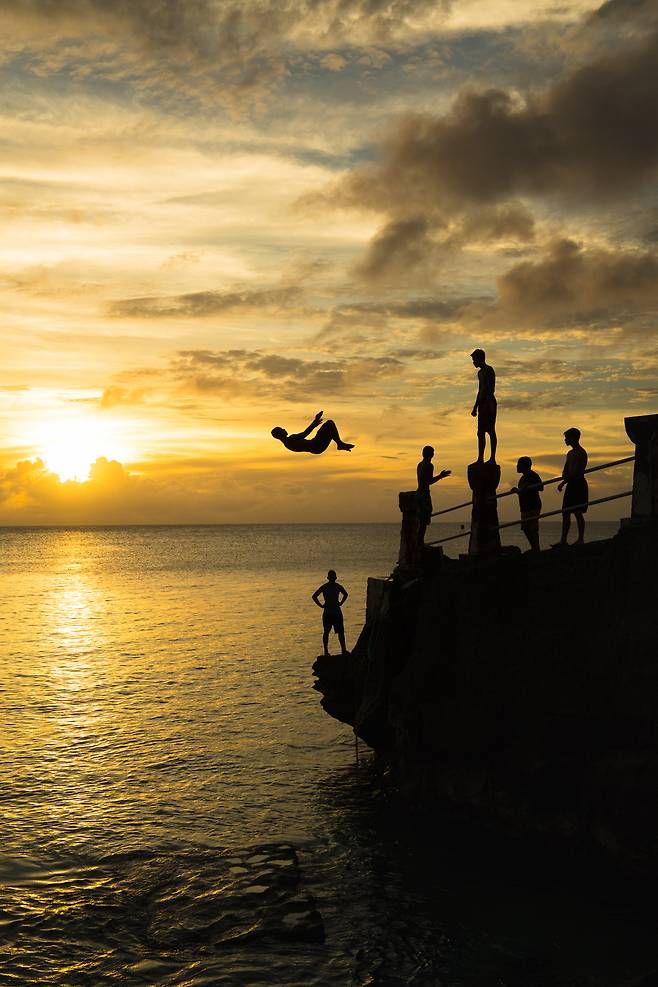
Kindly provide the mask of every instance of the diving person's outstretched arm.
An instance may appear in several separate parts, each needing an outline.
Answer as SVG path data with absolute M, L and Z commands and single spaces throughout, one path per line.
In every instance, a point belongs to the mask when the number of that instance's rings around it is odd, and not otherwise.
M 317 426 L 321 424 L 322 420 L 323 412 L 319 411 L 313 420 L 310 424 L 305 430 L 301 432 L 296 434 L 296 437 L 301 438 L 306 438 Z

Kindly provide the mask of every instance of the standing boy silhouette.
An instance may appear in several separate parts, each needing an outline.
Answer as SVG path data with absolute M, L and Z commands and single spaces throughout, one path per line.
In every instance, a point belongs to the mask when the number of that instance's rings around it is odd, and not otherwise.
M 497 402 L 495 396 L 495 389 L 496 377 L 494 369 L 485 362 L 485 352 L 481 349 L 477 349 L 472 352 L 471 357 L 474 365 L 478 370 L 478 379 L 479 383 L 477 396 L 471 414 L 478 419 L 477 427 L 478 449 L 478 464 L 483 462 L 487 434 L 489 435 L 491 452 L 490 461 L 494 463 L 497 445 L 497 437 L 495 429 L 497 412 Z
M 329 656 L 328 643 L 330 631 L 332 627 L 338 636 L 343 656 L 348 653 L 346 648 L 343 617 L 341 607 L 348 597 L 348 593 L 337 581 L 337 574 L 332 568 L 327 574 L 328 581 L 317 589 L 312 596 L 313 601 L 323 610 L 323 643 L 325 656 Z M 324 604 L 318 599 L 323 596 Z
M 565 488 L 563 500 L 562 538 L 556 547 L 562 547 L 568 544 L 567 538 L 570 528 L 571 514 L 575 515 L 578 532 L 578 538 L 574 544 L 584 544 L 585 521 L 584 516 L 587 510 L 589 493 L 587 481 L 585 475 L 588 459 L 587 451 L 580 445 L 581 431 L 576 428 L 571 428 L 564 432 L 564 440 L 566 445 L 571 447 L 566 457 L 562 475 L 563 479 L 558 486 L 558 492 Z

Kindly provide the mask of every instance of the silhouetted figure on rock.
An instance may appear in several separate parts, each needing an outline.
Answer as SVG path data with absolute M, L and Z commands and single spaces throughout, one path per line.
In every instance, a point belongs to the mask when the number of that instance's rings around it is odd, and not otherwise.
M 569 544 L 567 540 L 570 528 L 571 514 L 575 515 L 578 532 L 578 538 L 574 544 L 584 544 L 585 521 L 584 516 L 587 510 L 589 494 L 587 481 L 585 475 L 588 459 L 587 451 L 580 445 L 581 431 L 576 428 L 571 428 L 564 432 L 564 440 L 566 445 L 571 447 L 566 457 L 562 475 L 563 479 L 558 486 L 558 492 L 565 488 L 562 507 L 563 513 L 561 541 L 554 547 L 563 547 Z
M 418 536 L 420 545 L 423 544 L 425 532 L 430 523 L 433 509 L 430 486 L 451 474 L 451 470 L 442 470 L 437 476 L 433 476 L 433 467 L 432 460 L 435 451 L 433 447 L 428 445 L 422 449 L 422 459 L 417 466 L 417 478 L 418 482 L 417 495 L 419 522 Z
M 351 451 L 355 445 L 343 441 L 333 420 L 329 420 L 321 424 L 323 412 L 319 411 L 308 427 L 300 433 L 288 434 L 287 429 L 277 426 L 271 430 L 272 436 L 281 441 L 288 450 L 295 452 L 306 452 L 314 454 L 322 454 L 333 440 L 339 450 Z M 320 426 L 315 436 L 311 439 L 306 438 L 317 426 Z
M 519 457 L 517 464 L 517 471 L 521 476 L 518 485 L 513 488 L 513 492 L 518 494 L 522 522 L 521 527 L 529 542 L 531 551 L 540 552 L 539 531 L 539 517 L 542 505 L 540 493 L 544 488 L 540 477 L 532 468 L 532 461 L 529 456 Z
M 478 462 L 483 462 L 487 433 L 490 440 L 490 461 L 495 462 L 497 439 L 495 428 L 497 412 L 497 402 L 495 396 L 495 389 L 496 377 L 494 369 L 485 362 L 485 352 L 481 349 L 477 349 L 472 352 L 471 357 L 474 365 L 478 370 L 478 379 L 479 383 L 477 397 L 471 414 L 478 419 L 477 429 L 478 445 Z
M 348 596 L 347 591 L 337 581 L 337 573 L 333 570 L 329 570 L 327 574 L 327 582 L 318 588 L 312 596 L 313 601 L 323 610 L 323 644 L 325 657 L 329 655 L 328 645 L 329 635 L 332 628 L 338 636 L 343 656 L 347 654 L 345 639 L 343 617 L 341 608 Z M 320 602 L 319 596 L 323 597 L 324 603 Z

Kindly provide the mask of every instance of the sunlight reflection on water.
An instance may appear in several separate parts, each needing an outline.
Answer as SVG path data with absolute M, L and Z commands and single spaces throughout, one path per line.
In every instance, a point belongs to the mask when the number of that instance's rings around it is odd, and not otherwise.
M 384 983 L 375 972 L 384 964 L 396 983 L 412 983 L 410 970 L 426 970 L 414 984 L 433 984 L 446 963 L 485 964 L 486 935 L 447 928 L 456 893 L 449 889 L 447 905 L 428 876 L 406 874 L 419 839 L 417 828 L 389 811 L 365 772 L 354 770 L 354 742 L 350 730 L 322 714 L 309 669 L 320 645 L 321 621 L 309 598 L 331 564 L 351 593 L 345 613 L 348 643 L 353 643 L 363 621 L 367 575 L 388 575 L 397 554 L 397 525 L 10 531 L 0 534 L 3 554 L 0 689 L 4 728 L 0 741 L 0 789 L 3 811 L 4 884 L 0 920 L 21 933 L 0 969 L 17 982 L 94 983 L 119 975 L 122 983 L 263 983 L 262 970 L 278 970 L 278 984 Z M 284 909 L 303 907 L 302 885 L 316 894 L 330 934 L 327 945 L 286 943 Z M 261 946 L 258 936 L 219 961 L 210 947 L 224 900 L 248 927 L 257 919 L 274 939 Z M 250 856 L 249 845 L 277 842 L 299 850 L 303 877 L 287 883 L 288 848 Z M 183 918 L 171 910 L 168 897 L 189 903 L 189 949 L 173 933 Z M 237 892 L 225 891 L 241 872 L 248 876 Z M 442 885 L 457 881 L 444 860 Z

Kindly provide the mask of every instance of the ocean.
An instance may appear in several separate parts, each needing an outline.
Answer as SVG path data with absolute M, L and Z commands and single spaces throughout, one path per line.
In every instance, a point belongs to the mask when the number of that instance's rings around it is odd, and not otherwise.
M 332 566 L 350 594 L 345 609 L 348 648 L 363 624 L 367 576 L 389 574 L 397 557 L 399 525 L 210 526 L 0 530 L 0 692 L 3 728 L 0 738 L 0 796 L 3 844 L 0 860 L 0 984 L 300 985 L 451 987 L 619 987 L 646 969 L 653 952 L 655 917 L 607 880 L 582 879 L 526 850 L 443 820 L 426 807 L 402 802 L 348 728 L 324 715 L 313 687 L 312 664 L 321 647 L 321 614 L 309 598 Z M 591 523 L 589 537 L 608 537 L 618 526 Z M 433 537 L 457 532 L 459 525 L 432 526 Z M 547 543 L 557 538 L 557 525 L 542 528 Z M 462 542 L 448 543 L 449 554 L 458 554 Z M 507 543 L 523 537 L 510 528 Z

